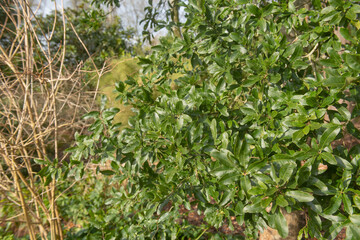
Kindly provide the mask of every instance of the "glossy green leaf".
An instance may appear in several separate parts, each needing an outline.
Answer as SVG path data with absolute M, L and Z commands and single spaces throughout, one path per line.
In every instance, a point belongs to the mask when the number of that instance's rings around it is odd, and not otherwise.
M 212 174 L 219 178 L 220 178 L 227 174 L 235 174 L 235 169 L 231 167 L 223 166 L 216 168 L 212 171 Z
M 260 212 L 264 210 L 263 207 L 262 207 L 260 202 L 258 203 L 250 204 L 245 206 L 243 210 L 244 213 L 256 213 Z
M 230 173 L 223 175 L 219 181 L 220 184 L 225 185 L 233 184 L 234 183 L 238 180 L 239 180 L 239 176 L 241 176 L 237 173 Z
M 339 113 L 340 113 L 342 117 L 348 121 L 351 120 L 351 115 L 350 111 L 346 108 L 342 106 L 341 107 L 337 109 Z
M 288 227 L 287 222 L 285 218 L 279 209 L 275 215 L 275 226 L 279 233 L 282 238 L 286 238 L 288 235 L 289 230 Z
M 360 214 L 354 214 L 349 216 L 350 221 L 358 226 L 360 226 Z
M 342 127 L 338 126 L 334 125 L 336 126 L 331 126 L 326 129 L 322 135 L 321 135 L 319 144 L 319 148 L 322 149 L 333 141 L 334 141 L 339 132 L 340 132 L 341 128 Z
M 284 183 L 285 182 L 289 181 L 292 176 L 293 176 L 293 172 L 296 167 L 296 164 L 294 163 L 290 163 L 288 164 L 284 164 L 280 169 L 279 175 L 280 181 L 281 179 Z
M 229 191 L 225 191 L 223 195 L 220 203 L 218 204 L 221 206 L 223 206 L 229 202 L 234 195 L 235 193 L 234 191 L 228 190 Z
M 292 190 L 294 191 L 287 191 L 285 194 L 286 196 L 291 197 L 295 199 L 300 202 L 310 202 L 314 200 L 314 198 L 312 194 L 302 191 L 296 190 Z
M 97 111 L 92 111 L 82 116 L 83 119 L 86 120 L 91 118 L 95 119 L 99 117 L 100 113 Z
M 347 218 L 343 215 L 340 213 L 336 215 L 328 215 L 322 214 L 321 216 L 333 222 L 333 224 L 337 223 L 341 223 L 347 220 Z
M 279 195 L 276 199 L 276 204 L 281 207 L 285 207 L 289 205 L 288 201 L 287 201 L 283 195 Z
M 238 155 L 236 156 L 239 160 L 240 165 L 245 167 L 247 166 L 250 159 L 250 147 L 247 143 L 246 139 L 242 139 L 244 140 L 238 140 L 238 144 L 236 147 L 236 151 Z
M 233 167 L 233 169 L 236 165 L 234 161 L 228 156 L 233 154 L 229 151 L 225 149 L 217 150 L 215 149 L 211 151 L 210 155 L 217 160 L 221 162 L 224 166 L 229 167 Z
M 324 214 L 328 215 L 332 215 L 333 214 L 340 208 L 342 201 L 342 200 L 341 196 L 337 195 L 336 195 L 332 197 L 330 201 L 329 206 L 324 210 Z
M 259 16 L 260 12 L 260 9 L 256 6 L 251 4 L 247 6 L 247 10 L 252 14 L 256 16 Z
M 353 201 L 356 207 L 360 210 L 360 196 L 356 195 L 353 196 Z
M 337 160 L 337 165 L 341 167 L 342 168 L 349 170 L 353 169 L 353 167 L 350 162 L 338 156 L 335 156 L 336 162 Z
M 342 194 L 342 198 L 344 206 L 344 210 L 349 214 L 352 215 L 353 213 L 353 209 L 352 205 L 351 200 L 346 194 Z

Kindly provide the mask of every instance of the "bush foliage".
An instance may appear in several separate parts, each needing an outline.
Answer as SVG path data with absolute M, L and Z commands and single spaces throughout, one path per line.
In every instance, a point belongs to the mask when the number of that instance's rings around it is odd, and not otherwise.
M 129 128 L 119 131 L 119 124 L 113 124 L 113 119 L 119 110 L 115 108 L 105 109 L 105 99 L 101 111 L 88 113 L 85 118 L 94 118 L 89 135 L 76 136 L 77 145 L 71 149 L 71 173 L 81 177 L 84 158 L 97 163 L 110 162 L 111 169 L 98 171 L 111 176 L 111 184 L 121 184 L 113 190 L 105 205 L 110 206 L 102 225 L 92 225 L 93 232 L 114 224 L 110 236 L 134 239 L 176 239 L 205 236 L 210 227 L 220 228 L 226 221 L 233 230 L 231 217 L 235 217 L 239 226 L 245 223 L 247 240 L 255 237 L 268 226 L 277 229 L 282 237 L 288 236 L 288 229 L 281 209 L 291 212 L 295 210 L 305 211 L 307 220 L 299 235 L 321 239 L 333 239 L 346 226 L 347 239 L 360 239 L 360 178 L 359 174 L 360 146 L 347 147 L 341 140 L 344 136 L 360 139 L 360 131 L 354 125 L 354 121 L 360 114 L 360 53 L 360 24 L 359 20 L 360 5 L 351 1 L 334 0 L 326 1 L 315 0 L 305 6 L 293 1 L 204 0 L 181 3 L 186 13 L 186 22 L 181 25 L 183 38 L 176 38 L 153 47 L 153 53 L 147 58 L 139 58 L 143 71 L 140 81 L 132 79 L 117 82 L 115 89 L 121 101 L 132 106 L 136 114 L 129 119 Z M 192 212 L 195 205 L 198 212 L 205 214 L 204 223 L 198 227 L 187 224 L 185 215 L 179 211 L 182 206 Z M 175 79 L 171 78 L 175 74 L 181 74 Z

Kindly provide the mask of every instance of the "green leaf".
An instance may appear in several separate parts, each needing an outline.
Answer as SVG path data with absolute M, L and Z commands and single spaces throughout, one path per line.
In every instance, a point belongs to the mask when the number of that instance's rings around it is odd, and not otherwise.
M 360 214 L 354 214 L 349 216 L 350 221 L 358 226 L 360 226 Z
M 138 57 L 139 61 L 140 66 L 141 65 L 148 64 L 152 64 L 152 61 L 150 59 L 146 58 Z
M 320 155 L 325 161 L 332 165 L 336 165 L 341 167 L 342 168 L 349 170 L 351 170 L 353 167 L 350 162 L 340 157 L 327 152 L 322 152 Z
M 304 136 L 304 133 L 302 129 L 299 130 L 293 133 L 292 140 L 292 141 L 296 143 L 300 141 L 299 140 Z
M 360 210 L 360 196 L 356 195 L 354 195 L 353 198 L 354 203 L 356 207 Z
M 262 195 L 264 193 L 264 189 L 260 187 L 252 187 L 251 189 L 247 191 L 248 194 L 256 196 L 254 195 Z
M 293 65 L 293 67 L 298 70 L 302 70 L 307 68 L 309 67 L 309 63 L 306 62 L 301 60 L 296 60 L 292 63 Z
M 251 173 L 256 172 L 262 168 L 266 166 L 267 162 L 263 160 L 258 160 L 260 161 L 253 162 L 247 166 L 246 164 L 246 166 L 247 172 Z
M 231 32 L 233 33 L 229 33 L 231 34 L 229 35 L 232 40 L 236 42 L 241 42 L 241 35 L 240 34 L 236 32 Z
M 108 121 L 111 121 L 120 110 L 119 108 L 113 108 L 115 107 L 107 109 L 102 113 L 103 120 L 104 119 Z
M 284 183 L 290 180 L 290 178 L 294 175 L 292 174 L 295 168 L 296 168 L 296 164 L 294 163 L 290 163 L 288 164 L 284 164 L 280 169 L 279 177 Z
M 222 116 L 228 117 L 229 115 L 228 110 L 227 112 L 227 107 L 225 106 L 219 106 L 217 107 Z
M 118 92 L 123 93 L 123 92 L 125 89 L 125 84 L 121 81 L 117 81 L 115 84 L 115 88 Z
M 288 162 L 292 164 L 291 162 L 295 161 L 295 158 L 290 155 L 286 154 L 275 154 L 273 157 L 272 161 L 281 162 L 279 163 L 284 162 Z
M 239 160 L 240 165 L 245 167 L 247 166 L 250 159 L 250 147 L 247 143 L 246 139 L 245 138 L 242 140 L 238 140 L 238 145 L 237 145 L 235 150 L 238 155 L 236 156 Z
M 285 218 L 279 209 L 275 215 L 275 225 L 276 231 L 277 229 L 279 233 L 282 238 L 286 238 L 288 235 L 288 231 L 289 231 L 286 219 Z
M 226 166 L 222 166 L 217 168 L 212 171 L 212 174 L 219 178 L 223 177 L 225 175 L 231 173 L 232 175 L 235 171 L 235 169 L 231 167 Z
M 324 8 L 323 8 L 320 13 L 323 15 L 327 14 L 331 12 L 333 12 L 334 9 L 336 9 L 332 6 L 328 6 Z
M 259 203 L 250 204 L 245 206 L 243 210 L 244 213 L 257 213 L 262 211 L 265 209 L 261 206 L 261 202 L 257 202 Z
M 322 152 L 320 155 L 322 159 L 329 163 L 329 164 L 333 165 L 337 165 L 337 162 L 333 154 L 326 152 Z
M 334 193 L 334 192 L 329 190 L 328 186 L 322 181 L 319 179 L 315 177 L 311 177 L 309 180 L 308 184 L 311 185 L 315 186 L 321 191 L 317 191 L 315 188 L 314 194 L 321 195 L 330 195 Z
M 120 168 L 117 162 L 112 161 L 111 164 L 112 169 L 116 170 L 114 171 L 119 171 L 119 167 Z
M 330 77 L 326 79 L 325 78 L 324 85 L 326 87 L 336 88 L 340 88 L 344 87 L 346 78 L 343 76 L 332 76 Z
M 163 214 L 162 214 L 160 218 L 158 220 L 159 223 L 164 221 L 170 217 L 171 212 L 167 212 Z
M 216 119 L 214 119 L 211 121 L 210 128 L 212 134 L 212 138 L 213 136 L 214 142 L 217 138 L 217 123 Z
M 353 214 L 353 210 L 350 198 L 345 194 L 342 194 L 342 198 L 344 206 L 344 210 L 349 214 L 351 214 L 349 215 Z
M 279 195 L 276 199 L 276 204 L 281 207 L 285 207 L 289 205 L 288 201 L 287 201 L 283 195 Z
M 100 172 L 104 175 L 108 176 L 116 174 L 115 173 L 115 172 L 111 170 L 100 170 Z
M 254 85 L 256 83 L 261 80 L 262 77 L 258 75 L 250 75 L 252 76 L 247 77 L 243 83 L 242 86 L 245 87 L 250 87 Z
M 252 14 L 256 16 L 259 16 L 260 14 L 260 9 L 256 6 L 251 4 L 247 6 L 247 10 Z
M 321 135 L 319 144 L 319 148 L 322 149 L 328 145 L 333 141 L 334 141 L 336 137 L 340 131 L 341 130 L 341 126 L 334 125 L 327 128 L 322 135 Z
M 219 151 L 215 149 L 211 151 L 210 155 L 217 160 L 219 160 L 223 165 L 229 167 L 233 167 L 233 169 L 236 165 L 235 162 L 232 161 L 228 156 L 233 154 L 229 151 L 225 149 L 222 149 Z
M 247 50 L 244 46 L 240 45 L 235 45 L 231 47 L 232 51 L 233 49 L 235 53 L 236 51 L 239 55 L 243 55 L 247 53 Z
M 200 190 L 196 190 L 195 193 L 196 198 L 202 202 L 205 203 L 207 203 L 206 199 L 205 199 L 203 194 Z
M 194 68 L 202 63 L 201 62 L 201 61 L 197 54 L 194 53 L 191 58 L 191 64 L 193 68 Z
M 83 115 L 82 118 L 82 119 L 86 120 L 90 118 L 91 118 L 95 119 L 99 117 L 100 113 L 97 111 L 92 111 L 88 113 Z
M 285 193 L 286 196 L 291 197 L 295 199 L 300 202 L 310 202 L 314 200 L 314 198 L 312 194 L 305 192 L 297 190 L 290 190 Z
M 240 110 L 243 114 L 253 116 L 253 115 L 257 115 L 257 114 L 256 110 L 255 110 L 253 105 L 249 104 L 244 105 L 246 106 L 240 107 Z
M 329 215 L 331 215 L 335 213 L 340 207 L 342 202 L 342 198 L 338 195 L 334 195 L 336 196 L 333 196 L 330 200 L 329 206 L 324 210 L 324 214 Z
M 276 83 L 280 81 L 281 79 L 281 75 L 277 73 L 278 74 L 274 74 L 270 75 L 270 82 L 272 83 Z
M 321 65 L 328 67 L 336 67 L 340 66 L 338 64 L 334 59 L 330 58 L 328 59 L 322 59 L 319 61 Z
M 335 158 L 337 162 L 337 165 L 347 170 L 352 170 L 353 168 L 353 167 L 350 162 L 340 157 L 335 155 Z
M 35 158 L 34 161 L 36 163 L 40 165 L 43 165 L 47 163 L 47 161 L 40 159 Z
M 342 117 L 348 121 L 351 120 L 351 115 L 350 111 L 346 108 L 342 106 L 341 107 L 337 109 L 339 113 L 340 113 Z
M 241 176 L 237 173 L 229 173 L 227 174 L 222 176 L 220 180 L 219 181 L 220 184 L 225 185 L 229 185 L 234 183 L 239 180 L 239 176 Z
M 235 209 L 235 213 L 239 215 L 242 215 L 243 213 L 244 206 L 242 202 L 240 201 L 236 204 Z
M 242 175 L 244 176 L 240 176 L 240 185 L 242 190 L 246 193 L 251 189 L 251 182 L 248 176 L 249 175 Z
M 340 213 L 336 215 L 331 215 L 321 214 L 321 216 L 333 222 L 333 224 L 336 223 L 341 223 L 347 220 L 347 218 L 343 215 Z
M 350 68 L 358 72 L 360 72 L 360 54 L 346 54 L 345 58 L 345 62 L 347 63 Z
M 340 28 L 340 33 L 344 38 L 345 39 L 349 41 L 353 41 L 352 36 L 350 34 L 348 29 L 346 28 Z
M 345 225 L 344 223 L 339 221 L 338 222 L 334 222 L 334 220 L 331 225 L 327 230 L 324 237 L 326 238 L 324 239 L 336 239 L 336 238 Z M 328 219 L 331 221 L 332 221 L 332 219 Z
M 52 180 L 53 179 L 51 175 L 50 174 L 46 176 L 46 180 L 44 184 L 44 186 L 48 186 Z
M 308 125 L 306 126 L 302 129 L 302 130 L 305 135 L 307 135 L 310 131 L 310 126 Z
M 228 191 L 225 191 L 222 198 L 220 203 L 218 204 L 221 206 L 223 206 L 229 202 L 233 196 L 234 196 L 235 192 L 230 190 L 226 190 Z
M 37 174 L 42 177 L 46 176 L 47 174 L 48 176 L 49 171 L 48 173 L 49 167 L 50 166 L 46 166 L 42 168 Z

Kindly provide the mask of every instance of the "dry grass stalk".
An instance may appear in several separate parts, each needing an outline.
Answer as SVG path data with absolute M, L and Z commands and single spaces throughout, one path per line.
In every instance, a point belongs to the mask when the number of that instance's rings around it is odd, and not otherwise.
M 36 173 L 42 166 L 36 165 L 34 158 L 53 162 L 56 158 L 60 164 L 68 157 L 61 153 L 73 135 L 73 131 L 82 127 L 79 121 L 79 116 L 93 106 L 96 93 L 84 94 L 86 86 L 82 81 L 80 67 L 71 71 L 64 65 L 65 49 L 64 45 L 55 52 L 51 52 L 50 42 L 55 30 L 55 21 L 50 33 L 46 32 L 36 19 L 36 13 L 30 8 L 28 0 L 8 0 L 0 2 L 0 10 L 5 12 L 5 19 L 0 25 L 0 186 L 0 208 L 12 205 L 13 212 L 1 217 L 0 224 L 9 222 L 26 223 L 28 234 L 31 240 L 36 240 L 38 235 L 43 239 L 48 239 L 49 232 L 52 239 L 63 239 L 63 235 L 59 213 L 56 203 L 58 193 L 56 189 L 58 184 L 54 177 L 48 185 L 44 187 L 45 177 L 41 177 Z M 63 28 L 66 28 L 65 14 L 63 14 Z M 62 39 L 66 38 L 66 31 Z M 99 76 L 101 71 L 96 70 Z

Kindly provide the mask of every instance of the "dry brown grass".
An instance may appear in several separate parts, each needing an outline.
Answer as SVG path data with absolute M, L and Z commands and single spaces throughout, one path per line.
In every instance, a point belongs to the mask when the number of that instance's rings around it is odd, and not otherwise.
M 53 162 L 57 159 L 60 165 L 68 156 L 62 153 L 72 139 L 75 130 L 80 130 L 84 127 L 79 120 L 81 115 L 91 109 L 94 105 L 97 91 L 89 92 L 87 85 L 82 82 L 83 76 L 81 69 L 81 63 L 76 69 L 69 69 L 64 65 L 65 49 L 64 44 L 53 53 L 50 44 L 54 28 L 47 26 L 50 31 L 46 32 L 36 19 L 36 13 L 30 8 L 28 0 L 9 0 L 0 2 L 0 9 L 5 12 L 5 19 L 0 24 L 0 40 L 9 39 L 8 44 L 0 44 L 0 192 L 0 223 L 26 224 L 26 234 L 33 240 L 40 238 L 47 239 L 50 233 L 51 239 L 63 239 L 61 220 L 56 202 L 58 193 L 56 179 L 52 178 L 49 184 L 45 186 L 46 177 L 42 177 L 35 173 L 44 167 L 35 163 L 35 159 Z M 96 69 L 96 76 L 98 80 L 103 72 Z M 62 14 L 62 21 L 64 30 L 66 14 Z

